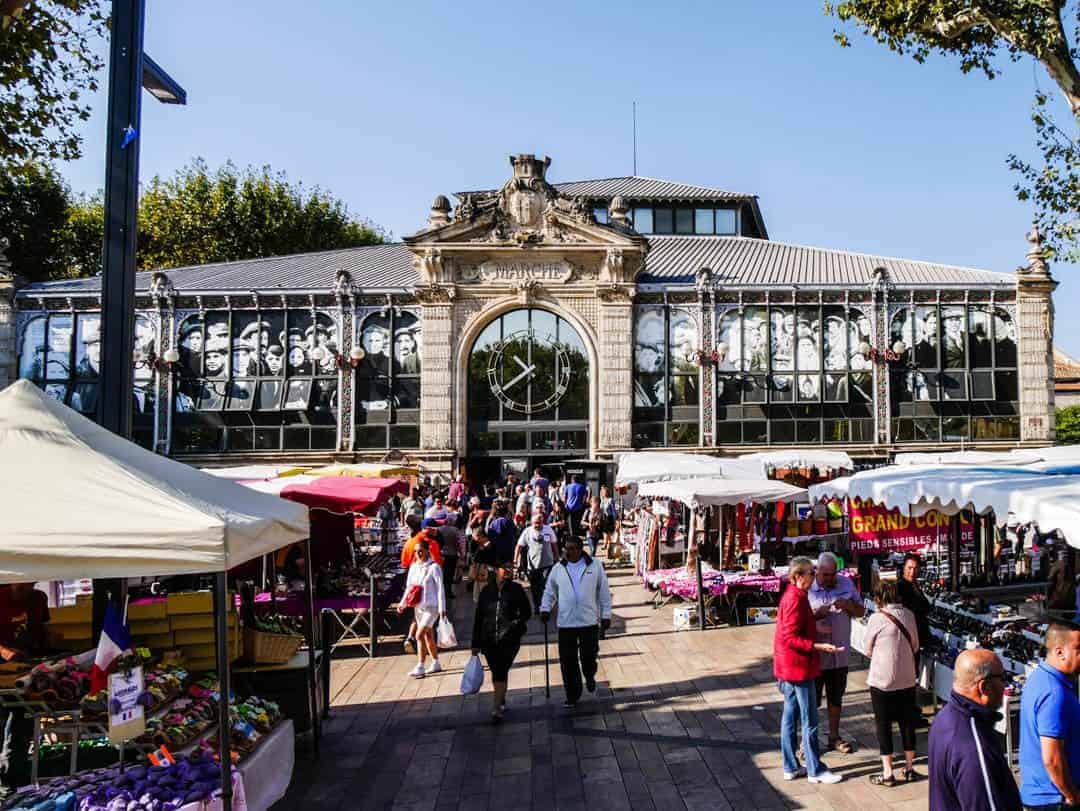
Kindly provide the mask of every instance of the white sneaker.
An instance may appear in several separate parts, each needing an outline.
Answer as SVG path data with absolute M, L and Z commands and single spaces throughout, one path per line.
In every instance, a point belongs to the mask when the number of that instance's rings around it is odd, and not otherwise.
M 439 660 L 435 659 L 429 664 L 425 670 L 426 674 L 432 674 L 437 673 L 443 671 Z
M 835 784 L 841 782 L 844 778 L 840 775 L 829 770 L 825 770 L 815 776 L 808 776 L 808 783 Z
M 414 678 L 423 678 L 425 675 L 425 669 L 423 665 L 418 663 L 409 673 L 408 675 Z
M 798 767 L 795 772 L 789 772 L 785 771 L 782 778 L 786 781 L 791 781 L 806 775 L 806 769 L 803 767 Z

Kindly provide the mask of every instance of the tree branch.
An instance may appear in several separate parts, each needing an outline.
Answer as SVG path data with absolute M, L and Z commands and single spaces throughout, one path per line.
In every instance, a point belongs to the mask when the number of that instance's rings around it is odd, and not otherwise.
M 988 20 L 980 11 L 974 10 L 962 12 L 950 18 L 939 17 L 933 21 L 922 26 L 918 29 L 922 34 L 935 35 L 949 40 L 959 38 L 977 26 L 987 24 Z

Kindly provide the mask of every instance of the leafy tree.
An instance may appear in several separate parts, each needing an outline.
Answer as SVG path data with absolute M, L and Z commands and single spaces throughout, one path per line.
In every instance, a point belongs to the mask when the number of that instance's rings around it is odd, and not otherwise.
M 141 193 L 139 215 L 138 262 L 140 269 L 163 268 L 374 244 L 384 241 L 384 233 L 372 223 L 351 218 L 345 204 L 317 187 L 308 190 L 300 183 L 290 183 L 283 173 L 273 173 L 269 167 L 238 169 L 230 162 L 213 172 L 198 158 L 167 181 L 156 176 Z
M 1056 409 L 1056 442 L 1063 445 L 1080 444 L 1080 404 Z
M 1012 153 L 1006 163 L 1021 176 L 1014 188 L 1019 199 L 1035 201 L 1037 222 L 1045 234 L 1050 252 L 1075 260 L 1080 257 L 1076 242 L 1080 231 L 1080 148 L 1075 137 L 1080 116 L 1080 72 L 1077 43 L 1080 34 L 1080 7 L 1069 12 L 1066 0 L 844 0 L 825 3 L 825 10 L 898 54 L 910 56 L 921 63 L 934 54 L 959 58 L 962 73 L 977 71 L 992 79 L 1002 72 L 997 61 L 1003 57 L 1016 62 L 1029 55 L 1040 63 L 1057 86 L 1073 117 L 1073 122 L 1058 128 L 1049 112 L 1047 94 L 1036 92 L 1032 116 L 1043 167 L 1035 168 Z M 851 46 L 847 34 L 837 30 L 833 35 L 842 46 Z M 1071 28 L 1066 25 L 1065 17 L 1069 16 Z
M 22 165 L 29 161 L 71 160 L 80 157 L 82 140 L 77 130 L 79 123 L 89 118 L 90 108 L 86 96 L 98 88 L 98 75 L 105 63 L 94 49 L 95 41 L 104 36 L 108 23 L 104 0 L 0 0 L 0 165 Z
M 5 170 L 0 164 L 0 236 L 6 236 L 12 241 L 6 255 L 12 262 L 15 272 L 31 281 L 63 278 L 69 274 L 68 229 L 70 192 L 55 170 L 47 166 L 28 164 L 15 171 Z

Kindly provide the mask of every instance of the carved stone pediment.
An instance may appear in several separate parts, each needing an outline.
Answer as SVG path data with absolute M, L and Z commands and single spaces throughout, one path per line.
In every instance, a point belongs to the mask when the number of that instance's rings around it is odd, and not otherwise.
M 404 240 L 411 247 L 438 245 L 486 245 L 524 248 L 566 245 L 614 245 L 640 251 L 646 247 L 643 238 L 624 225 L 610 226 L 597 223 L 588 200 L 564 196 L 545 179 L 550 158 L 539 159 L 532 155 L 519 155 L 509 158 L 513 169 L 511 177 L 499 190 L 458 194 L 458 207 L 450 216 L 442 206 L 443 198 L 437 198 L 434 217 L 430 215 L 425 229 Z

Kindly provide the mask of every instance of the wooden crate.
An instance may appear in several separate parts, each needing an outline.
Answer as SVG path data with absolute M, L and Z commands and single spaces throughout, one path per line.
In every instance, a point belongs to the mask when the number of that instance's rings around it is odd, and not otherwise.
M 169 619 L 142 620 L 131 621 L 129 625 L 132 635 L 136 637 L 157 634 L 163 634 L 168 633 L 172 630 Z
M 168 615 L 167 608 L 167 604 L 165 600 L 155 600 L 151 602 L 129 604 L 127 617 L 129 622 L 135 621 L 167 619 Z

